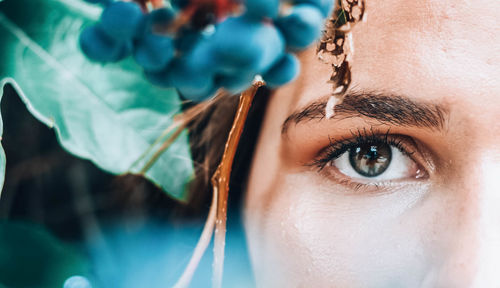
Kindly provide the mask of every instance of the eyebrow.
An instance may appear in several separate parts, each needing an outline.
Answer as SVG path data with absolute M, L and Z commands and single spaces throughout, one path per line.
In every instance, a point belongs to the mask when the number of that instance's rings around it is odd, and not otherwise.
M 413 127 L 440 130 L 444 128 L 448 114 L 448 110 L 443 105 L 430 103 L 417 102 L 407 97 L 399 95 L 392 95 L 387 93 L 371 92 L 362 92 L 354 91 L 345 95 L 342 102 L 334 107 L 334 115 L 331 119 L 341 120 L 344 119 L 361 117 L 376 120 L 383 124 L 407 127 Z M 289 115 L 282 125 L 282 134 L 285 134 L 292 123 L 298 124 L 317 119 L 322 120 L 326 119 L 325 115 L 328 97 L 311 103 L 299 110 Z

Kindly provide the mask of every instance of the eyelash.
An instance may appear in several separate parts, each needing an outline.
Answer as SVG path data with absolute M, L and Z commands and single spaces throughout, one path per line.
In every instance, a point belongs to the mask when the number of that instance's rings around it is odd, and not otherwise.
M 330 137 L 330 144 L 320 152 L 318 157 L 312 162 L 312 166 L 317 167 L 321 171 L 327 166 L 333 164 L 331 163 L 350 149 L 366 143 L 375 144 L 381 144 L 393 146 L 400 150 L 405 155 L 411 158 L 415 151 L 409 151 L 408 145 L 405 145 L 405 136 L 397 135 L 390 135 L 390 128 L 384 133 L 377 132 L 372 129 L 368 131 L 365 129 L 357 129 L 356 132 L 351 131 L 352 137 L 347 138 L 343 138 L 340 140 L 336 140 Z

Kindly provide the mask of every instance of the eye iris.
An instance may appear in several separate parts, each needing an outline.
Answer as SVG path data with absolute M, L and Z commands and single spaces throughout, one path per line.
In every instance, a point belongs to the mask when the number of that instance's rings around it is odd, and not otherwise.
M 386 144 L 365 144 L 349 149 L 349 160 L 351 165 L 357 173 L 363 176 L 368 177 L 375 177 L 381 175 L 387 169 L 390 164 L 392 156 L 390 145 Z

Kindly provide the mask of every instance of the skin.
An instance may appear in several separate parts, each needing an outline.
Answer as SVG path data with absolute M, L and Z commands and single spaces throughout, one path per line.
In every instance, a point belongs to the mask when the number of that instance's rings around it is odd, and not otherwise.
M 314 47 L 300 55 L 302 73 L 296 81 L 277 90 L 269 103 L 251 169 L 245 202 L 245 227 L 254 273 L 259 287 L 500 287 L 500 159 L 500 44 L 500 1 L 374 0 L 367 2 L 367 21 L 356 26 L 353 31 L 355 54 L 353 60 L 351 91 L 372 91 L 386 95 L 400 95 L 416 103 L 439 106 L 443 112 L 443 125 L 439 128 L 389 124 L 352 113 L 346 117 L 314 119 L 290 125 L 283 135 L 282 126 L 286 118 L 311 103 L 328 96 L 332 88 L 327 82 L 332 68 L 317 60 Z M 311 164 L 333 140 L 352 137 L 352 131 L 364 130 L 405 136 L 407 148 L 413 152 L 404 178 L 376 182 L 347 176 L 332 164 L 321 170 Z M 416 178 L 415 169 L 424 171 L 425 177 Z

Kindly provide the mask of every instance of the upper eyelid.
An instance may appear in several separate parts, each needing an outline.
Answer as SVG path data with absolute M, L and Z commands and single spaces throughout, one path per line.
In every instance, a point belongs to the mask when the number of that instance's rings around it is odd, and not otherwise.
M 391 129 L 389 128 L 383 133 L 372 130 L 374 129 L 371 126 L 369 131 L 365 128 L 362 130 L 358 128 L 357 133 L 350 129 L 351 137 L 344 137 L 339 141 L 332 141 L 333 138 L 329 136 L 330 143 L 330 147 L 334 147 L 333 142 L 341 144 L 353 144 L 358 143 L 363 141 L 367 142 L 371 141 L 376 142 L 383 142 L 383 143 L 387 142 L 390 134 Z

